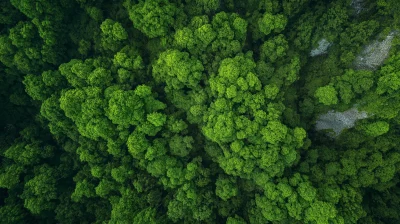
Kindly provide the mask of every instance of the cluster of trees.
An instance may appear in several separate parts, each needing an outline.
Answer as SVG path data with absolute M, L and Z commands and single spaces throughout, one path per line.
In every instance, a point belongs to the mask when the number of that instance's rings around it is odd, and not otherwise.
M 356 14 L 350 0 L 266 0 L 262 1 L 206 0 L 137 0 L 91 1 L 12 0 L 0 2 L 0 223 L 225 223 L 229 224 L 288 223 L 342 224 L 349 223 L 400 223 L 400 177 L 400 143 L 398 139 L 400 123 L 400 43 L 396 36 L 389 57 L 377 71 L 359 70 L 352 63 L 365 44 L 381 33 L 388 33 L 399 28 L 400 4 L 395 0 L 365 0 L 361 12 Z M 313 128 L 318 115 L 333 109 L 343 111 L 355 106 L 371 115 L 334 139 Z M 323 37 L 332 44 L 326 54 L 310 58 L 310 52 Z

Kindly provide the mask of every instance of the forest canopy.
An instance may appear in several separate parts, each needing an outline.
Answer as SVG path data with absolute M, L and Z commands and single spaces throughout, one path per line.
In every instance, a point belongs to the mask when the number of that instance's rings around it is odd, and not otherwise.
M 396 0 L 170 0 L 10 0 L 0 1 L 0 223 L 10 224 L 41 223 L 121 223 L 156 224 L 161 223 L 292 224 L 375 224 L 400 223 L 400 2 Z

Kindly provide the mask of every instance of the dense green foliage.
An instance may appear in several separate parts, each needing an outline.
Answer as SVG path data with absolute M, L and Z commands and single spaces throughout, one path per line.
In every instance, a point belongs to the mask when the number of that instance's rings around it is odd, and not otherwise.
M 364 46 L 381 34 L 385 35 L 400 28 L 400 3 L 396 0 L 364 0 L 359 14 L 352 6 L 352 0 L 250 0 L 246 1 L 224 0 L 60 0 L 11 0 L 0 2 L 0 223 L 219 223 L 236 224 L 287 223 L 334 224 L 361 223 L 367 224 L 400 223 L 400 113 L 400 39 L 394 38 L 389 57 L 381 67 L 374 71 L 356 69 L 353 62 Z M 354 105 L 372 115 L 334 139 L 314 128 L 318 115 L 333 110 L 345 111 Z M 332 44 L 327 54 L 311 57 L 310 52 L 323 37 Z

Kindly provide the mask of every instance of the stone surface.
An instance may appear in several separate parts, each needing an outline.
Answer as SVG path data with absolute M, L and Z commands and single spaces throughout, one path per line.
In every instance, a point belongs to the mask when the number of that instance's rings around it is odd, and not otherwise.
M 317 121 L 316 122 L 316 130 L 325 130 L 332 129 L 334 133 L 332 137 L 336 137 L 340 135 L 343 130 L 346 129 L 354 127 L 355 124 L 357 120 L 368 118 L 370 116 L 365 112 L 361 111 L 361 112 L 356 109 L 357 108 L 353 108 L 343 112 L 335 112 L 334 110 L 330 111 L 327 113 L 319 116 Z
M 384 60 L 388 57 L 392 42 L 396 34 L 396 32 L 391 32 L 385 39 L 381 41 L 377 40 L 374 41 L 370 44 L 366 46 L 365 47 L 363 51 L 356 57 L 354 64 L 356 69 L 372 70 L 376 70 L 377 68 L 383 64 Z
M 363 6 L 364 2 L 363 0 L 352 0 L 351 4 L 350 4 L 353 9 L 355 10 L 355 14 L 359 14 L 364 8 Z
M 324 38 L 322 39 L 318 42 L 318 47 L 316 48 L 311 50 L 310 55 L 311 57 L 318 56 L 324 54 L 326 54 L 328 49 L 332 44 L 333 43 L 331 43 Z

